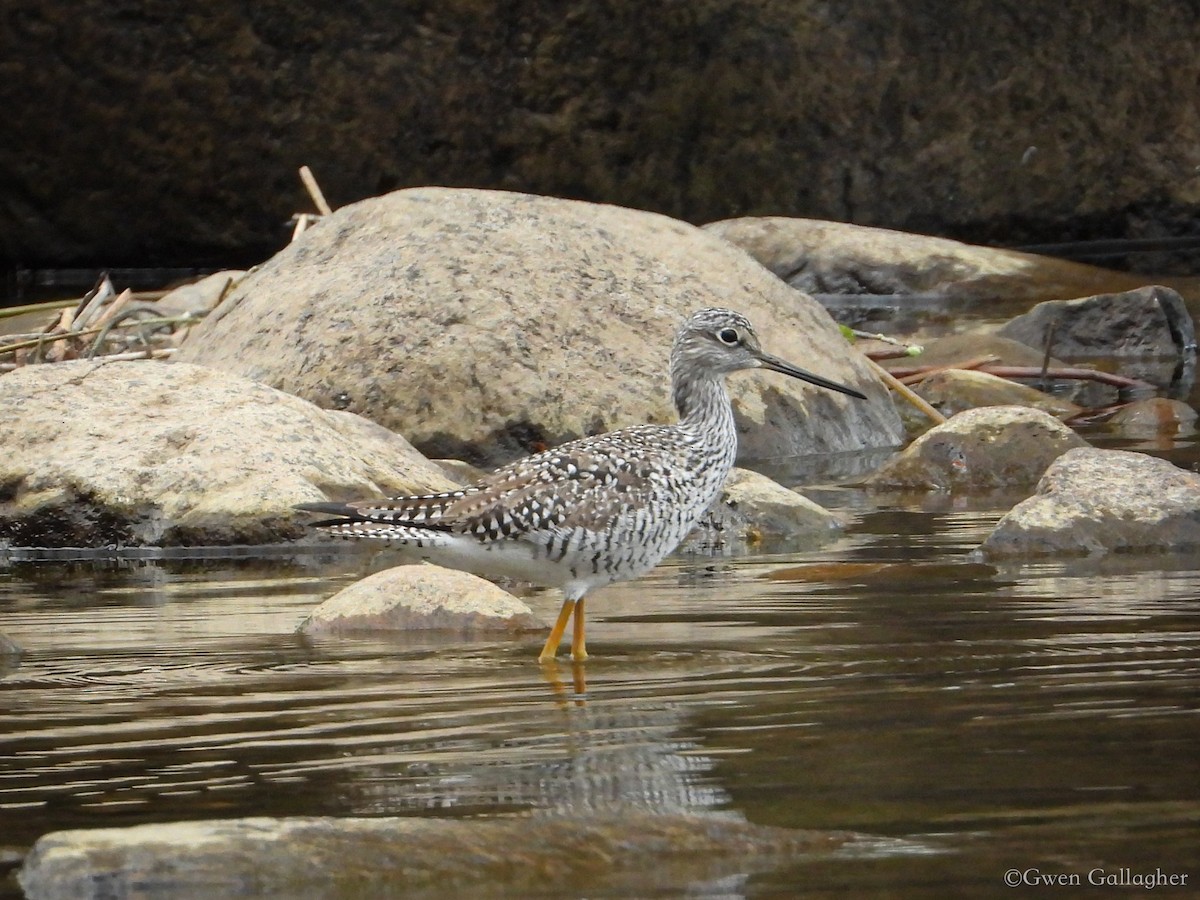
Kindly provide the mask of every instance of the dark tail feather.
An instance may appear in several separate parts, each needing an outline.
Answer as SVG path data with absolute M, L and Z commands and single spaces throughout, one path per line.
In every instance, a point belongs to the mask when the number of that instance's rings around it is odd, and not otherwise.
M 356 512 L 354 508 L 345 503 L 333 502 L 313 502 L 294 505 L 293 509 L 310 512 L 315 512 L 347 517 L 352 517 L 356 516 Z
M 407 525 L 429 531 L 440 532 L 447 532 L 455 530 L 451 524 L 424 521 L 420 522 L 410 522 L 393 515 L 383 513 L 378 515 L 364 514 L 363 510 L 352 504 L 333 502 L 314 502 L 294 505 L 294 509 L 302 511 L 329 514 L 337 517 L 308 523 L 308 527 L 315 528 L 344 525 L 357 522 L 380 523 L 391 523 L 399 525 Z

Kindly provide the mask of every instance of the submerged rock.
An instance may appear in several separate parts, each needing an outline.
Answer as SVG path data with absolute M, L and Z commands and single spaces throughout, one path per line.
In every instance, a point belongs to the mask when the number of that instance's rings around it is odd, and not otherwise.
M 307 517 L 291 509 L 297 502 L 449 489 L 454 485 L 401 438 L 358 416 L 321 410 L 307 402 L 262 385 L 199 366 L 97 360 L 26 366 L 0 378 L 0 408 L 5 409 L 5 427 L 0 430 L 0 542 L 29 547 L 267 543 L 302 536 Z
M 991 364 L 1006 366 L 1025 367 L 1040 372 L 1045 360 L 1044 348 L 1039 350 L 1018 341 L 989 332 L 972 331 L 938 338 L 928 343 L 921 354 L 913 359 L 889 360 L 882 364 L 889 369 L 898 369 L 914 365 L 923 366 L 952 366 L 986 358 L 994 360 Z M 1118 394 L 1116 388 L 1096 382 L 1085 380 L 1053 381 L 1054 395 L 1083 408 L 1106 405 L 1116 401 Z M 1057 369 L 1071 367 L 1069 363 L 1052 356 L 1048 362 L 1049 367 Z M 1039 386 L 1036 379 L 1026 379 L 1023 383 Z
M 1200 475 L 1182 470 L 1166 461 L 1138 453 L 1084 448 L 1065 453 L 1050 467 L 1037 485 L 1036 493 L 1006 513 L 978 549 L 984 558 L 1108 553 L 1118 551 L 1167 551 L 1200 545 Z
M 410 631 L 443 631 L 464 634 L 541 630 L 543 626 L 525 603 L 488 581 L 476 575 L 432 565 L 404 565 L 375 573 L 338 592 L 315 609 L 298 630 L 310 635 L 362 632 Z
M 1181 401 L 1158 397 L 1131 402 L 1118 410 L 1106 423 L 1109 428 L 1130 436 L 1175 435 L 1194 431 L 1197 418 L 1197 411 Z
M 1040 303 L 1027 313 L 1013 319 L 999 329 L 998 334 L 1024 343 L 1034 348 L 1045 348 L 1048 340 L 1053 354 L 1066 359 L 1133 356 L 1176 357 L 1195 354 L 1197 345 L 1194 324 L 1181 296 L 1172 289 L 1160 286 L 1148 286 L 1124 292 Z
M 667 387 L 668 356 L 674 331 L 684 316 L 702 307 L 727 306 L 743 310 L 758 327 L 769 351 L 869 393 L 875 402 L 864 402 L 816 389 L 784 376 L 748 374 L 730 379 L 744 457 L 757 458 L 895 445 L 903 434 L 882 384 L 818 304 L 791 291 L 735 248 L 692 225 L 647 212 L 545 197 L 477 190 L 422 188 L 400 191 L 340 208 L 238 283 L 220 308 L 192 330 L 176 358 L 251 377 L 329 408 L 352 410 L 403 434 L 430 457 L 453 457 L 489 467 L 569 439 L 639 423 L 673 421 L 675 415 Z
M 970 491 L 1000 490 L 1035 484 L 1054 460 L 1070 449 L 1087 446 L 1084 440 L 1048 413 L 1029 408 L 1005 406 L 975 409 L 962 412 L 924 434 L 865 481 L 866 487 L 883 490 Z
M 936 338 L 925 344 L 920 354 L 914 358 L 886 360 L 881 364 L 887 367 L 901 367 L 913 365 L 950 366 L 984 358 L 994 358 L 995 362 L 1002 365 L 1040 367 L 1044 360 L 1044 353 L 1018 341 L 1003 337 L 991 332 L 969 331 Z M 1061 361 L 1053 358 L 1049 361 L 1051 366 L 1066 365 Z
M 18 875 L 28 900 L 121 900 L 138 897 L 172 898 L 277 896 L 290 898 L 411 896 L 435 889 L 439 895 L 502 888 L 506 896 L 571 895 L 585 882 L 589 893 L 644 889 L 649 884 L 674 894 L 685 894 L 689 885 L 730 874 L 767 869 L 787 861 L 905 843 L 840 832 L 801 831 L 754 825 L 726 815 L 651 815 L 633 811 L 619 816 L 587 818 L 560 816 L 446 820 L 429 818 L 255 818 L 153 824 L 130 827 L 54 832 L 39 839 Z

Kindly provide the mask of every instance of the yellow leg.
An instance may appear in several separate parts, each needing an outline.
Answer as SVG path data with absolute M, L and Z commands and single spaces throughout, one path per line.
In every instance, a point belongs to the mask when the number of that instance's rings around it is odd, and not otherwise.
M 584 598 L 580 598 L 575 604 L 574 615 L 574 624 L 571 656 L 574 661 L 579 662 L 587 659 L 587 655 L 585 643 L 585 621 Z
M 576 601 L 568 598 L 564 601 L 555 624 L 550 633 L 539 658 L 539 662 L 545 663 L 554 659 L 567 624 L 576 606 Z

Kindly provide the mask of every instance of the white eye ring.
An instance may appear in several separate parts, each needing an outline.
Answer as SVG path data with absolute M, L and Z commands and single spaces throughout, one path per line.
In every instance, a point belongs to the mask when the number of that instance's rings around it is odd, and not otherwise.
M 735 345 L 739 343 L 740 337 L 736 329 L 732 328 L 724 328 L 719 332 L 717 336 L 719 340 L 728 345 Z

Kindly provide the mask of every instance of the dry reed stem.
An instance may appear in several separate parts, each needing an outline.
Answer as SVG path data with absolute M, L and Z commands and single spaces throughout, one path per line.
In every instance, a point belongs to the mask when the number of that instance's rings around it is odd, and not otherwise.
M 306 165 L 302 165 L 299 170 L 299 175 L 316 207 L 322 215 L 332 215 L 332 210 L 325 198 L 310 168 Z
M 899 381 L 892 373 L 885 369 L 873 360 L 867 360 L 881 378 L 888 386 L 936 424 L 941 424 L 947 421 L 946 417 L 915 393 L 906 385 Z

